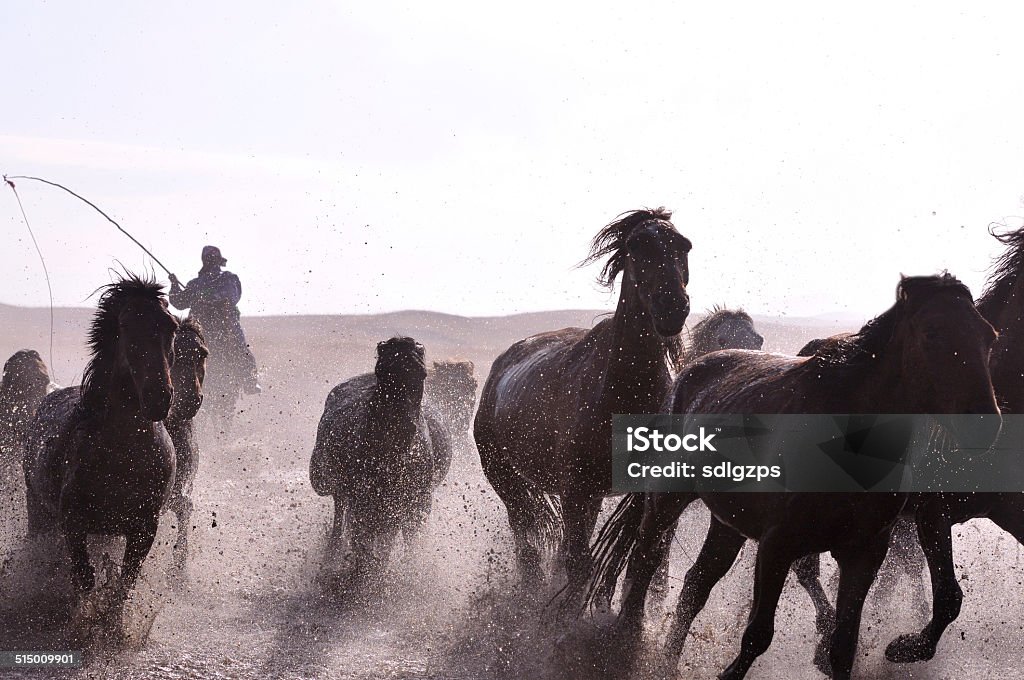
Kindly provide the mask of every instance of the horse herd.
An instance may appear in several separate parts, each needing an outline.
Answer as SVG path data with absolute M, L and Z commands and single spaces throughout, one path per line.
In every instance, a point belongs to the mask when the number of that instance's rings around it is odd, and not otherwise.
M 944 630 L 957 617 L 963 596 L 953 569 L 951 525 L 985 516 L 1024 543 L 1024 494 L 803 494 L 651 493 L 626 495 L 593 539 L 603 500 L 611 494 L 611 418 L 620 413 L 935 413 L 944 455 L 955 455 L 957 447 L 983 448 L 1017 433 L 1002 429 L 1000 415 L 1024 410 L 1024 349 L 1016 342 L 1024 323 L 1024 230 L 995 236 L 1006 246 L 979 301 L 951 274 L 900 278 L 893 305 L 853 334 L 811 340 L 798 357 L 762 352 L 763 341 L 745 312 L 716 309 L 682 338 L 691 307 L 688 295 L 690 241 L 676 230 L 664 208 L 628 212 L 598 232 L 586 261 L 605 263 L 599 281 L 609 288 L 621 280 L 616 311 L 590 329 L 570 328 L 539 334 L 515 343 L 495 359 L 476 403 L 477 383 L 469 361 L 427 364 L 425 348 L 411 337 L 393 337 L 377 344 L 375 370 L 338 384 L 326 398 L 308 471 L 314 492 L 334 499 L 334 515 L 325 562 L 328 585 L 345 592 L 364 588 L 382 576 L 399 535 L 409 549 L 430 513 L 434 493 L 449 471 L 454 451 L 474 440 L 484 475 L 508 511 L 519 581 L 531 587 L 548 579 L 549 561 L 567 580 L 556 599 L 561 616 L 619 605 L 607 644 L 620 672 L 626 675 L 641 657 L 647 595 L 664 592 L 669 546 L 683 509 L 700 499 L 713 516 L 703 546 L 685 578 L 668 638 L 655 655 L 666 675 L 673 675 L 692 623 L 749 538 L 757 541 L 752 608 L 737 656 L 720 677 L 741 679 L 772 641 L 776 609 L 789 570 L 794 570 L 817 608 L 815 665 L 835 679 L 851 675 L 864 602 L 893 540 L 902 550 L 917 537 L 931 571 L 933 616 L 921 632 L 897 637 L 885 651 L 892 662 L 931 659 Z M 29 535 L 57 533 L 67 545 L 75 591 L 84 597 L 96 586 L 85 538 L 92 533 L 127 537 L 112 613 L 119 617 L 166 510 L 178 516 L 174 564 L 185 565 L 198 451 L 191 423 L 202 406 L 207 346 L 198 323 L 171 315 L 159 284 L 130 275 L 103 289 L 89 334 L 91 357 L 80 386 L 53 390 L 39 354 L 23 349 L 6 362 L 0 393 L 0 445 L 9 466 L 24 470 Z M 838 594 L 833 605 L 818 578 L 819 554 L 830 551 L 839 566 Z M 990 427 L 963 432 L 942 414 L 987 414 Z

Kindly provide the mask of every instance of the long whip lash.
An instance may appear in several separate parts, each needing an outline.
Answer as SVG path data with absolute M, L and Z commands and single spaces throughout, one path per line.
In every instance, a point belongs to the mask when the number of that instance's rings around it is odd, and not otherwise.
M 54 354 L 53 350 L 54 346 L 54 305 L 51 282 L 45 260 L 28 219 L 21 200 L 14 183 L 4 175 L 3 179 L 11 188 L 15 196 L 25 224 L 30 234 L 32 242 L 38 255 L 43 269 L 49 296 L 49 319 L 50 323 L 49 334 L 49 369 L 54 383 L 59 382 L 55 371 Z
M 82 201 L 94 209 L 126 236 L 130 239 L 140 248 L 170 276 L 171 274 L 170 270 L 154 255 L 117 222 L 92 202 L 68 188 L 58 183 L 47 180 L 42 178 L 30 176 L 12 176 L 9 178 L 4 174 L 5 181 L 14 189 L 14 185 L 11 179 L 26 179 L 41 182 L 61 189 Z

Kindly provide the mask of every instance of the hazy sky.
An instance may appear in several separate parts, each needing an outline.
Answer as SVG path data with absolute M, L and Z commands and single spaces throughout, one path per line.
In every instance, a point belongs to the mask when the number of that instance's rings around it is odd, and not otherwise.
M 696 310 L 719 302 L 769 314 L 807 315 L 836 310 L 869 317 L 891 304 L 898 275 L 951 269 L 977 292 L 997 245 L 985 231 L 994 220 L 1020 227 L 1024 206 L 1024 48 L 1021 3 L 966 10 L 900 2 L 830 8 L 818 3 L 645 3 L 642 11 L 620 2 L 200 3 L 14 2 L 4 6 L 0 173 L 39 175 L 66 184 L 106 209 L 183 278 L 194 276 L 203 244 L 218 244 L 244 283 L 243 313 L 372 312 L 416 308 L 475 315 L 571 307 L 608 307 L 615 300 L 592 282 L 598 267 L 574 270 L 595 231 L 624 210 L 662 204 L 674 209 L 676 226 L 691 239 L 691 297 Z M 148 259 L 85 205 L 44 185 L 22 182 L 18 188 L 48 261 L 58 304 L 81 304 L 116 261 L 140 269 Z M 11 192 L 1 186 L 3 303 L 44 305 L 47 298 L 42 273 Z

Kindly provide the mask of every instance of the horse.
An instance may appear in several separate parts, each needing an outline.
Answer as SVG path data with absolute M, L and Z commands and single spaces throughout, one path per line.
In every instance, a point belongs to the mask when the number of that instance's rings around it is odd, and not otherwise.
M 730 349 L 762 350 L 764 338 L 755 328 L 753 320 L 748 313 L 741 309 L 729 309 L 716 305 L 688 332 L 688 341 L 685 345 L 679 362 L 681 370 L 701 357 L 714 351 Z M 675 534 L 675 527 L 664 534 L 664 558 L 652 581 L 651 594 L 659 600 L 667 594 L 667 585 L 669 574 L 671 544 Z
M 603 498 L 611 494 L 611 420 L 614 413 L 657 413 L 668 392 L 673 367 L 680 351 L 679 337 L 691 308 L 686 288 L 689 279 L 688 258 L 692 243 L 672 225 L 670 211 L 662 208 L 627 212 L 598 232 L 584 264 L 608 257 L 598 281 L 609 289 L 622 273 L 621 289 L 615 314 L 590 329 L 569 328 L 538 334 L 515 343 L 495 360 L 484 386 L 473 429 L 484 474 L 505 506 L 515 543 L 519 577 L 524 585 L 544 580 L 540 550 L 561 548 L 561 560 L 571 580 L 586 575 L 589 563 L 588 546 Z
M 726 349 L 744 349 L 759 350 L 763 348 L 764 338 L 755 328 L 753 321 L 749 314 L 742 309 L 728 309 L 717 305 L 689 331 L 689 337 L 679 363 L 684 366 L 711 352 Z
M 963 592 L 957 580 L 952 549 L 952 526 L 977 518 L 987 518 L 1024 545 L 1024 500 L 1021 493 L 930 493 L 916 494 L 914 499 L 917 536 L 925 555 L 932 582 L 932 617 L 918 633 L 900 635 L 887 645 L 886 656 L 890 661 L 901 663 L 924 661 L 933 658 L 944 631 L 959 615 L 963 599 Z M 999 333 L 990 361 L 992 379 L 1003 414 L 1024 414 L 1024 353 L 1020 349 L 1024 334 L 1024 228 L 1005 233 L 989 232 L 1007 248 L 996 261 L 984 291 L 976 303 L 979 313 L 991 323 Z M 1002 441 L 1020 441 L 1023 436 L 1016 419 L 1009 419 L 1010 426 L 1004 428 Z M 950 449 L 949 441 L 940 441 L 946 450 Z
M 173 444 L 176 460 L 174 484 L 166 508 L 175 514 L 177 522 L 177 535 L 172 554 L 175 566 L 179 571 L 184 568 L 188 552 L 188 542 L 193 504 L 191 499 L 193 485 L 198 466 L 198 444 L 193 433 L 193 420 L 203 403 L 203 389 L 206 361 L 209 354 L 201 326 L 194 318 L 190 317 L 180 323 L 175 336 L 174 347 L 174 361 L 171 371 L 174 395 L 170 410 L 164 424 Z
M 470 361 L 434 361 L 428 372 L 424 387 L 424 397 L 451 431 L 455 446 L 468 449 L 469 444 L 478 384 L 474 374 L 474 364 Z
M 65 540 L 70 555 L 72 584 L 80 597 L 95 588 L 95 578 L 85 542 L 88 534 L 125 535 L 126 544 L 120 578 L 114 592 L 114 613 L 121 618 L 126 598 L 134 586 L 157 532 L 160 514 L 169 495 L 175 472 L 175 451 L 162 422 L 170 412 L 174 391 L 171 375 L 174 338 L 179 323 L 168 311 L 162 285 L 129 273 L 103 288 L 88 335 L 91 358 L 83 373 L 82 385 L 53 392 L 42 401 L 28 429 L 23 461 L 27 493 L 28 529 L 30 536 L 56 532 Z
M 437 415 L 423 408 L 423 393 L 426 374 L 424 346 L 409 337 L 395 337 L 377 344 L 377 359 L 374 372 L 357 376 L 337 385 L 327 397 L 310 463 L 310 482 L 317 495 L 334 497 L 334 514 L 328 556 L 338 554 L 346 538 L 351 542 L 353 584 L 361 585 L 379 576 L 386 566 L 399 531 L 409 546 L 431 512 L 432 494 L 450 467 L 451 445 L 447 430 Z
M 47 366 L 37 351 L 29 349 L 21 349 L 14 354 L 4 363 L 0 391 L 0 471 L 21 460 L 21 450 L 27 428 L 39 405 L 47 393 L 51 382 Z
M 630 570 L 614 630 L 623 642 L 626 661 L 631 664 L 639 647 L 646 593 L 661 557 L 662 536 L 689 504 L 700 497 L 713 515 L 704 545 L 685 578 L 665 654 L 667 663 L 676 664 L 691 624 L 748 539 L 758 540 L 753 605 L 738 656 L 719 677 L 730 680 L 744 677 L 756 658 L 767 650 L 773 637 L 775 612 L 788 571 L 797 557 L 829 550 L 841 566 L 836 625 L 829 640 L 821 641 L 815 663 L 834 678 L 850 677 L 864 600 L 887 551 L 891 528 L 908 497 L 905 493 L 839 494 L 751 493 L 699 493 L 635 493 L 626 496 L 603 528 L 592 549 L 596 567 L 591 574 L 585 602 L 605 601 L 609 585 L 629 562 Z M 969 438 L 971 446 L 989 447 L 999 433 L 1000 420 L 987 361 L 997 333 L 974 307 L 969 289 L 951 275 L 902 278 L 897 287 L 895 304 L 852 336 L 825 344 L 814 356 L 804 358 L 737 350 L 710 353 L 683 371 L 674 382 L 671 404 L 672 413 L 823 413 L 975 413 L 996 415 L 970 436 L 957 429 L 955 420 L 943 421 L 956 437 Z

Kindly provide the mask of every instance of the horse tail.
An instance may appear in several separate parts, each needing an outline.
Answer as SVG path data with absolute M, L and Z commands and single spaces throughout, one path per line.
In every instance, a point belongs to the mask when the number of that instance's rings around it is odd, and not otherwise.
M 623 497 L 612 514 L 601 529 L 596 540 L 591 547 L 592 571 L 589 579 L 581 586 L 586 590 L 583 602 L 583 608 L 591 607 L 599 602 L 609 602 L 614 594 L 619 576 L 626 567 L 638 541 L 645 510 L 645 493 L 631 493 Z

